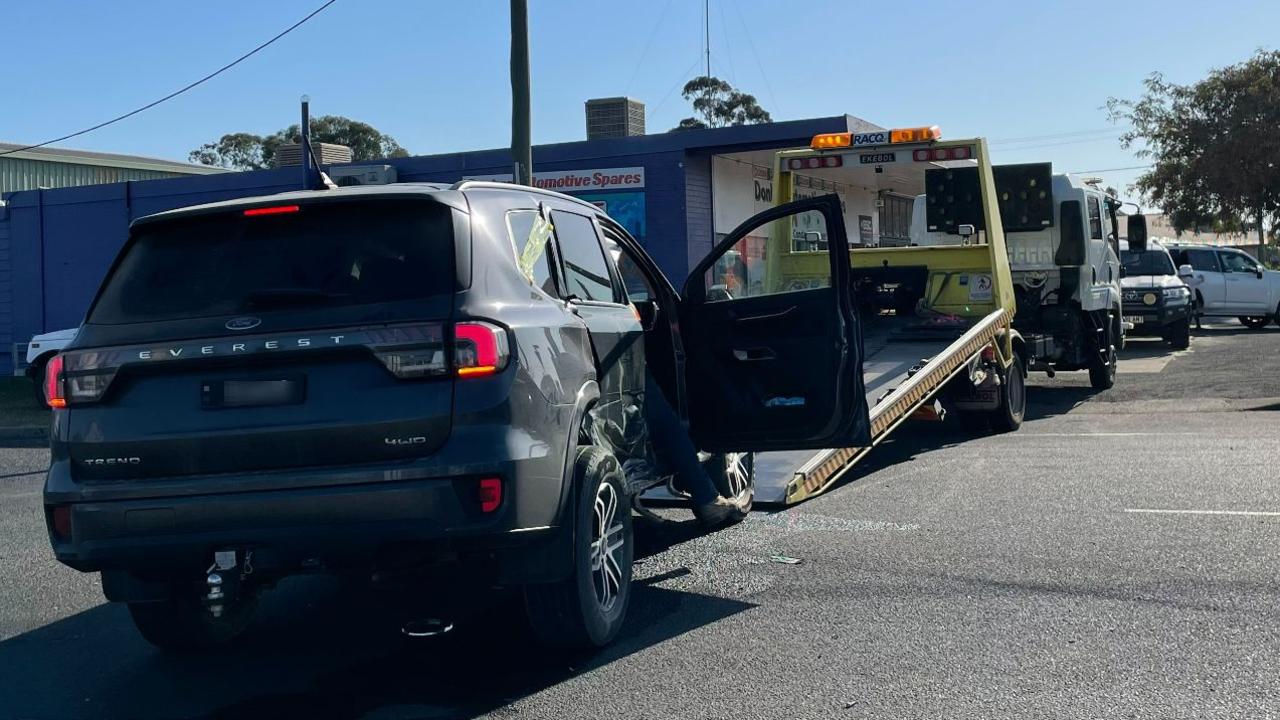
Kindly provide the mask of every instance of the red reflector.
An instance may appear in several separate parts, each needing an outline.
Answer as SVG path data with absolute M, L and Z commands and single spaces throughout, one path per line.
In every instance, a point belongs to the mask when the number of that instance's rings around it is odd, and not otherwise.
M 952 148 L 951 153 L 952 159 L 961 160 L 966 160 L 971 158 L 971 150 L 967 145 L 962 147 Z
M 478 489 L 478 495 L 480 503 L 480 508 L 482 512 L 487 513 L 493 512 L 501 505 L 502 499 L 502 484 L 500 478 L 483 478 L 479 480 Z
M 255 216 L 275 215 L 299 212 L 300 208 L 298 205 L 284 205 L 282 206 L 273 206 L 247 209 L 243 211 L 243 215 L 248 217 Z
M 913 151 L 913 159 L 918 162 L 926 162 L 931 160 L 931 154 L 929 150 L 925 149 Z
M 44 379 L 44 391 L 47 403 L 53 408 L 66 408 L 66 400 L 63 391 L 62 375 L 64 366 L 64 356 L 56 355 L 46 364 Z
M 50 513 L 51 523 L 53 534 L 58 540 L 70 540 L 72 536 L 71 507 L 65 506 L 55 506 L 51 508 Z

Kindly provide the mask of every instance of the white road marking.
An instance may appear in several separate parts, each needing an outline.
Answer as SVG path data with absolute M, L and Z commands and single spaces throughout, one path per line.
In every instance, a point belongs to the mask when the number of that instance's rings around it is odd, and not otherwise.
M 1159 514 L 1217 515 L 1242 516 L 1280 517 L 1280 512 L 1274 511 L 1251 511 L 1229 510 L 1206 510 L 1184 509 L 1127 509 L 1123 512 L 1130 513 Z
M 1199 433 L 1187 432 L 1080 432 L 1076 433 L 1062 432 L 1027 432 L 1023 431 L 1012 437 L 1020 437 L 1034 436 L 1039 437 L 1134 437 L 1157 436 L 1175 436 L 1195 435 Z

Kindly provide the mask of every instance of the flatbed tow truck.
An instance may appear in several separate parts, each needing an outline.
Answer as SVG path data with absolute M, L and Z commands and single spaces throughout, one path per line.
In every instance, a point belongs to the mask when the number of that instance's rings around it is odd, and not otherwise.
M 927 197 L 929 230 L 959 236 L 956 244 L 928 247 L 871 247 L 849 242 L 849 274 L 841 285 L 850 289 L 860 328 L 862 381 L 870 437 L 859 446 L 757 453 L 755 461 L 755 502 L 767 505 L 791 505 L 825 492 L 910 418 L 940 419 L 946 410 L 977 419 L 998 433 L 1019 428 L 1025 407 L 1026 344 L 1011 324 L 1017 308 L 988 149 L 982 138 L 942 141 L 937 126 L 865 133 L 838 133 L 815 136 L 809 148 L 781 151 L 775 156 L 775 201 L 780 206 L 804 195 L 804 188 L 843 186 L 854 192 Z M 844 228 L 806 224 L 806 216 L 791 216 L 755 233 L 730 235 L 701 266 L 708 287 L 730 299 L 744 287 L 757 294 L 823 286 L 828 271 L 827 239 L 845 241 Z

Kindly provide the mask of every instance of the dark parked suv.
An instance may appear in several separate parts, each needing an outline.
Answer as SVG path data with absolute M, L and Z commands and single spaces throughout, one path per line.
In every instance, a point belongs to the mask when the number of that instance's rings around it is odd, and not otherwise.
M 703 262 L 680 297 L 634 239 L 596 207 L 564 195 L 503 184 L 467 182 L 455 185 L 405 184 L 289 193 L 179 209 L 137 220 L 72 344 L 49 364 L 47 393 L 55 412 L 44 505 L 57 559 L 81 571 L 100 571 L 107 599 L 126 602 L 142 635 L 161 648 L 202 646 L 230 640 L 244 628 L 261 589 L 300 571 L 352 574 L 443 573 L 444 585 L 521 586 L 535 632 L 552 642 L 600 646 L 617 634 L 628 604 L 632 557 L 631 499 L 657 476 L 641 414 L 647 366 L 675 407 L 686 410 L 694 439 L 729 468 L 743 465 L 727 452 L 822 447 L 867 441 L 857 326 L 844 285 L 848 263 L 839 206 L 832 196 L 793 203 L 754 217 Z M 706 293 L 710 265 L 747 234 L 800 213 L 824 215 L 833 242 L 830 286 L 787 291 L 777 281 L 727 302 Z M 750 479 L 712 473 L 725 494 L 750 494 Z M 740 343 L 768 362 L 739 363 Z

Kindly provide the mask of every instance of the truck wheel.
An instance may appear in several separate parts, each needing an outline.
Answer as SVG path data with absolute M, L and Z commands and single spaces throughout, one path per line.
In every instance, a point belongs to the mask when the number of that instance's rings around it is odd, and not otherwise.
M 1000 406 L 989 415 L 991 429 L 997 433 L 1018 431 L 1024 419 L 1026 402 L 1025 379 L 1022 359 L 1015 354 L 1012 364 L 1001 374 L 1000 397 Z
M 742 453 L 727 453 L 715 455 L 703 465 L 720 495 L 734 501 L 739 509 L 731 515 L 730 522 L 738 522 L 745 518 L 750 511 L 754 496 L 754 454 L 749 452 Z
M 228 645 L 240 637 L 251 621 L 257 603 L 255 598 L 247 597 L 228 604 L 220 618 L 214 618 L 197 596 L 186 595 L 159 602 L 137 602 L 128 604 L 133 622 L 144 639 L 161 650 L 173 652 L 191 652 Z
M 1181 350 L 1187 349 L 1190 344 L 1190 317 L 1180 321 L 1171 326 L 1165 335 L 1165 339 L 1174 349 Z
M 1250 329 L 1257 330 L 1265 327 L 1272 319 L 1268 316 L 1241 316 L 1237 318 L 1243 325 Z
M 544 644 L 577 648 L 599 648 L 609 643 L 618 633 L 623 623 L 630 597 L 634 546 L 632 532 L 631 506 L 616 458 L 605 450 L 593 446 L 579 449 L 575 468 L 575 488 L 576 494 L 573 572 L 561 582 L 528 586 L 525 590 L 526 610 L 534 633 Z
M 1088 366 L 1091 387 L 1098 391 L 1110 389 L 1114 386 L 1117 362 L 1112 330 L 1109 325 L 1102 341 L 1105 345 L 1105 352 L 1099 352 L 1095 349 L 1091 354 Z

